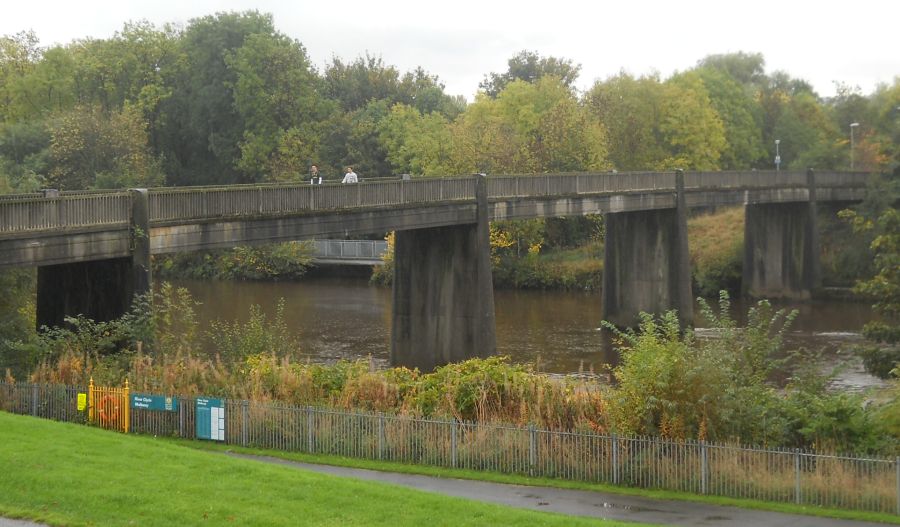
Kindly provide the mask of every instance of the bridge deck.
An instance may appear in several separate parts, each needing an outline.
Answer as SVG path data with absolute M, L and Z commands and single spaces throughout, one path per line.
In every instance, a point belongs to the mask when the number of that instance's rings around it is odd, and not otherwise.
M 150 189 L 149 198 L 150 248 L 154 254 L 313 238 L 463 224 L 475 222 L 475 179 L 468 177 L 370 181 L 352 185 L 247 185 Z M 69 262 L 128 256 L 131 249 L 132 194 L 127 191 L 88 191 L 0 196 L 0 268 Z M 675 173 L 583 173 L 487 176 L 488 212 L 491 220 L 565 216 L 671 208 L 675 206 Z M 806 172 L 745 171 L 684 173 L 686 203 L 690 207 L 750 203 L 806 202 L 811 197 Z M 815 174 L 816 201 L 851 201 L 862 199 L 868 173 L 821 172 Z

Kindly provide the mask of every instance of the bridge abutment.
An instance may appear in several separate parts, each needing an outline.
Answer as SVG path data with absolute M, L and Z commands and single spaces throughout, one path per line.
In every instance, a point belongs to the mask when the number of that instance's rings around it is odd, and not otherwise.
M 486 184 L 483 176 L 476 176 L 477 223 L 455 226 L 396 231 L 395 236 L 391 364 L 430 371 L 442 365 L 475 357 L 488 357 L 496 353 L 495 319 L 491 270 Z
M 690 324 L 693 316 L 693 304 L 687 234 L 687 210 L 684 197 L 683 173 L 679 170 L 676 174 L 676 208 L 634 212 L 609 213 L 605 215 L 606 237 L 605 241 L 602 298 L 602 310 L 604 319 L 620 327 L 634 327 L 638 322 L 640 312 L 659 314 L 675 308 L 682 325 Z
M 128 311 L 135 296 L 149 292 L 151 285 L 150 248 L 149 237 L 149 204 L 147 189 L 133 189 L 132 194 L 131 237 L 131 257 L 86 261 L 38 267 L 37 278 L 37 292 L 36 321 L 38 328 L 42 326 L 52 327 L 63 325 L 67 316 L 83 315 L 95 321 L 108 321 L 120 317 Z

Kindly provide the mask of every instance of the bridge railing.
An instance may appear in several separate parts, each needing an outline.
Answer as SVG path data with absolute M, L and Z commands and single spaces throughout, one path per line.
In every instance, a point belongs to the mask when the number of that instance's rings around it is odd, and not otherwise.
M 817 171 L 815 174 L 815 183 L 817 187 L 865 187 L 871 178 L 871 174 L 867 172 L 859 172 Z
M 445 201 L 474 199 L 474 181 L 470 178 L 417 179 L 364 182 L 351 185 L 328 185 L 266 186 L 230 188 L 226 187 L 178 189 L 154 189 L 150 194 L 150 216 L 152 222 L 162 222 L 206 218 L 283 214 L 288 214 L 314 210 L 336 210 L 360 207 L 373 207 Z
M 0 233 L 9 234 L 38 230 L 58 229 L 75 226 L 103 226 L 128 225 L 131 217 L 131 197 L 128 191 L 69 195 L 54 197 L 31 197 L 16 199 L 4 199 L 0 204 Z
M 509 198 L 520 198 L 562 195 L 633 191 L 662 190 L 675 190 L 675 177 L 673 173 L 630 172 L 628 173 L 573 173 L 534 175 L 501 175 L 488 177 L 488 197 L 496 199 Z
M 211 187 L 152 188 L 149 195 L 151 222 L 155 224 L 208 219 L 296 214 L 309 211 L 420 204 L 449 201 L 472 200 L 475 196 L 475 179 L 469 176 L 459 177 L 372 181 L 351 185 L 247 185 Z M 130 197 L 127 191 L 63 192 L 53 197 L 36 194 L 5 196 L 0 201 L 0 234 L 71 227 L 87 227 L 126 224 L 130 217 Z M 621 192 L 670 191 L 675 189 L 674 172 L 630 172 L 626 173 L 577 173 L 534 175 L 497 175 L 487 177 L 488 197 L 492 199 L 521 198 Z M 685 174 L 685 188 L 689 190 L 708 189 L 807 187 L 806 172 L 792 171 L 737 171 L 733 172 L 689 172 Z M 863 187 L 869 174 L 827 171 L 816 173 L 817 187 Z
M 314 257 L 322 259 L 363 259 L 368 260 L 381 258 L 388 249 L 387 241 L 381 240 L 315 240 L 315 248 Z
M 807 183 L 807 177 L 805 171 L 731 171 L 727 172 L 685 172 L 685 188 L 690 189 L 755 188 L 790 187 L 805 187 Z

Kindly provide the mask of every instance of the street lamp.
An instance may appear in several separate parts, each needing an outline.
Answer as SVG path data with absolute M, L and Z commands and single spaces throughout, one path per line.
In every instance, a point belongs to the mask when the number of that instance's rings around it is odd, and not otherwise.
M 776 171 L 777 173 L 780 169 L 780 162 L 781 164 L 780 152 L 779 148 L 780 140 L 776 138 L 775 142 L 776 150 L 776 155 L 774 161 L 776 167 Z
M 849 125 L 850 127 L 850 167 L 851 171 L 854 170 L 854 129 L 859 126 L 859 122 L 854 122 Z

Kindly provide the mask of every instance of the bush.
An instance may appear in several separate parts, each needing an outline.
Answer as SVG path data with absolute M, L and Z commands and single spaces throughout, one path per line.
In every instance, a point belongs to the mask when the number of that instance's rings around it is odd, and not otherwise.
M 257 247 L 236 247 L 227 250 L 191 253 L 181 253 L 154 258 L 154 270 L 164 277 L 174 278 L 246 280 L 290 280 L 302 277 L 312 265 L 313 244 L 308 241 L 268 245 Z

